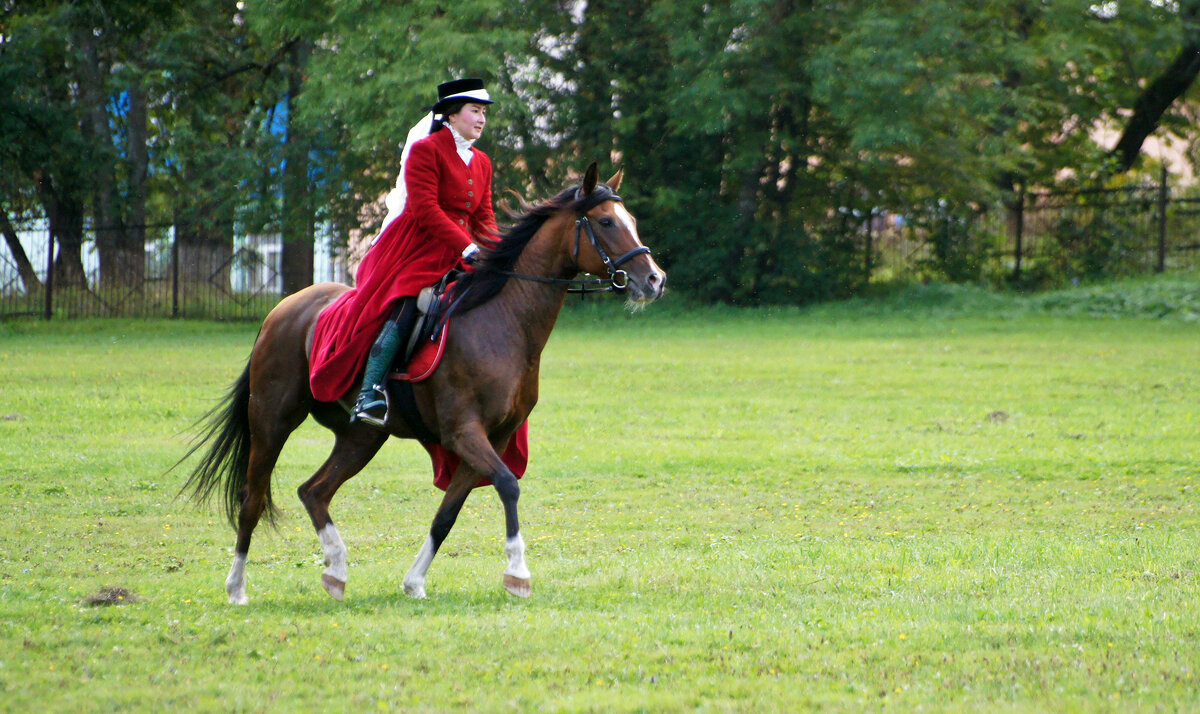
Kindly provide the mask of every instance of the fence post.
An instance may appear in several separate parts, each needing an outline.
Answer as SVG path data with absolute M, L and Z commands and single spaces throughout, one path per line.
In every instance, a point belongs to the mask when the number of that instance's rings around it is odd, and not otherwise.
M 1021 279 L 1022 262 L 1023 256 L 1023 234 L 1025 195 L 1025 188 L 1022 184 L 1017 193 L 1016 199 L 1014 235 L 1014 267 L 1013 280 L 1014 284 L 1019 284 Z
M 44 319 L 51 320 L 53 313 L 53 292 L 54 282 L 53 278 L 54 270 L 54 247 L 55 243 L 53 230 L 48 230 L 48 241 L 46 278 L 44 284 Z
M 869 283 L 873 269 L 873 227 L 874 207 L 871 207 L 868 211 L 866 230 L 865 261 L 865 268 L 867 280 Z
M 172 253 L 171 276 L 172 304 L 171 314 L 172 318 L 179 318 L 179 293 L 180 289 L 179 280 L 179 245 L 177 225 L 172 227 Z
M 1161 177 L 1159 189 L 1158 204 L 1159 232 L 1158 237 L 1156 271 L 1160 273 L 1165 272 L 1165 267 L 1167 243 L 1167 213 L 1168 195 L 1168 170 L 1164 161 L 1161 171 Z

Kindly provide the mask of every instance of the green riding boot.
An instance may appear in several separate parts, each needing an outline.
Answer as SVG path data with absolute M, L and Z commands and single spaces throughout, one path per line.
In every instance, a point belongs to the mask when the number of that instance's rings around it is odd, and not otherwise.
M 360 421 L 378 427 L 384 427 L 388 418 L 388 403 L 386 389 L 387 375 L 407 334 L 411 330 L 416 313 L 415 300 L 406 299 L 385 324 L 370 351 L 365 367 L 361 389 L 350 416 L 350 423 Z

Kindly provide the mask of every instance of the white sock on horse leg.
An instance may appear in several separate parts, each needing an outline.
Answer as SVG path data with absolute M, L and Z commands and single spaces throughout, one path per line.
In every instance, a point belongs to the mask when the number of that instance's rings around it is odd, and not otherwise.
M 247 554 L 236 553 L 226 581 L 226 591 L 231 604 L 242 605 L 249 603 L 245 590 L 245 570 L 247 559 Z
M 347 556 L 347 550 L 336 528 L 333 523 L 329 523 L 317 533 L 322 546 L 327 567 L 324 573 L 344 583 L 348 581 Z
M 425 578 L 435 554 L 433 536 L 428 536 L 404 580 L 405 593 L 414 598 L 422 598 L 426 596 L 424 588 Z

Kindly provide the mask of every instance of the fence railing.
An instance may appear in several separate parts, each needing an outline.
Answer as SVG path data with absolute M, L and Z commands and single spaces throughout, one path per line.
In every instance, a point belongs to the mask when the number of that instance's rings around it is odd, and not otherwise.
M 877 280 L 930 275 L 949 280 L 987 279 L 1025 285 L 1050 285 L 1062 282 L 1156 272 L 1200 270 L 1200 198 L 1175 194 L 1165 179 L 1159 183 L 1118 188 L 1026 193 L 1011 204 L 992 207 L 966 215 L 938 207 L 916 216 L 876 213 L 861 229 L 868 273 Z
M 147 241 L 143 251 L 119 253 L 111 249 L 100 253 L 94 231 L 84 236 L 77 261 L 73 256 L 68 267 L 60 264 L 61 250 L 43 221 L 15 227 L 20 256 L 13 249 L 8 236 L 0 246 L 0 318 L 25 316 L 44 317 L 178 317 L 237 320 L 259 320 L 282 298 L 281 241 L 278 234 L 236 236 L 231 244 L 213 248 L 183 244 L 169 226 Z M 343 257 L 324 240 L 319 242 L 313 280 L 346 281 Z
M 984 280 L 1038 286 L 1103 277 L 1167 271 L 1200 270 L 1200 197 L 1177 195 L 1163 177 L 1161 183 L 1109 189 L 1026 193 L 1011 204 L 965 214 L 943 203 L 907 215 L 874 210 L 846 226 L 854 232 L 864 272 L 874 280 L 933 278 L 955 281 Z M 85 237 L 81 250 L 82 275 L 67 273 L 53 262 L 56 246 L 44 224 L 17 226 L 20 260 L 13 250 L 9 234 L 0 245 L 0 318 L 20 316 L 53 317 L 125 316 L 260 320 L 282 297 L 281 243 L 278 235 L 240 236 L 219 249 L 200 249 L 178 240 L 170 227 L 157 231 L 140 254 L 105 258 L 111 264 L 103 270 L 94 233 Z M 313 280 L 347 281 L 345 253 L 333 247 L 327 232 L 318 239 Z M 114 281 L 112 265 L 138 266 Z

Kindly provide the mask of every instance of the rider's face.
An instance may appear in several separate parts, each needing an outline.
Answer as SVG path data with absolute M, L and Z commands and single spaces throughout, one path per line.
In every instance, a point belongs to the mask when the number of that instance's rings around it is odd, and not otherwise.
M 469 140 L 474 140 L 479 138 L 487 121 L 486 115 L 487 109 L 486 104 L 468 103 L 460 111 L 448 116 L 446 120 L 460 135 Z

